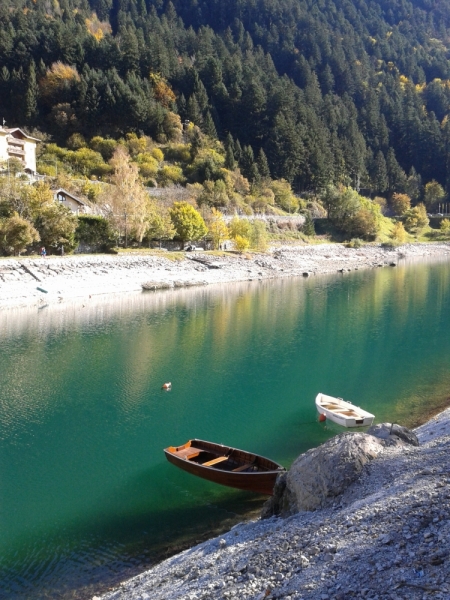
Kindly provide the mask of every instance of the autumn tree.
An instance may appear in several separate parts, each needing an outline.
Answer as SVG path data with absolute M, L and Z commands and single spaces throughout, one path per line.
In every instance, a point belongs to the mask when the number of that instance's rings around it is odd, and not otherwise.
M 445 192 L 442 186 L 436 181 L 432 180 L 425 185 L 424 199 L 426 206 L 430 208 L 434 205 L 443 200 L 445 196 Z
M 234 237 L 234 242 L 236 250 L 240 253 L 241 253 L 248 249 L 250 245 L 250 240 L 247 238 L 240 235 L 236 235 L 235 239 Z
M 441 223 L 440 224 L 440 229 L 441 233 L 445 236 L 449 236 L 450 234 L 450 220 L 448 219 L 442 219 Z
M 406 194 L 398 193 L 394 193 L 391 202 L 393 211 L 395 215 L 402 216 L 411 208 L 411 201 L 410 197 Z
M 40 237 L 38 232 L 29 221 L 21 217 L 15 212 L 10 218 L 0 219 L 0 249 L 7 254 L 12 253 L 17 256 L 31 244 L 40 240 Z
M 237 236 L 244 238 L 250 241 L 251 235 L 251 225 L 248 219 L 244 219 L 234 216 L 228 226 L 230 238 L 235 240 Z
M 172 240 L 176 233 L 176 231 L 174 227 L 170 216 L 166 210 L 159 206 L 150 219 L 148 224 L 147 233 L 148 240 L 155 239 L 159 241 L 159 245 L 161 248 L 161 240 Z
M 293 195 L 292 191 L 291 186 L 288 181 L 282 179 L 272 181 L 268 186 L 274 194 L 275 204 L 285 211 L 291 213 L 293 213 L 297 211 L 299 207 L 299 200 Z
M 115 151 L 110 162 L 115 171 L 111 179 L 112 185 L 103 203 L 110 221 L 123 235 L 125 239 L 125 247 L 128 247 L 128 234 L 134 232 L 139 242 L 141 242 L 146 230 L 146 223 L 153 208 L 149 203 L 149 195 L 139 180 L 138 165 L 132 162 L 127 151 L 123 146 L 119 146 Z
M 35 224 L 40 236 L 43 245 L 56 251 L 57 248 L 63 247 L 65 251 L 72 251 L 76 244 L 75 237 L 75 232 L 78 224 L 77 217 L 66 207 L 59 203 L 54 202 L 45 206 L 40 212 L 36 219 Z
M 391 235 L 392 240 L 397 243 L 402 244 L 406 241 L 406 236 L 407 234 L 401 221 L 397 221 L 394 225 Z
M 267 251 L 268 245 L 268 238 L 267 229 L 265 223 L 260 219 L 254 219 L 251 225 L 250 240 L 250 246 L 254 249 L 263 252 Z
M 412 208 L 405 213 L 404 226 L 407 231 L 413 233 L 418 234 L 429 224 L 429 220 L 426 211 L 425 205 L 421 203 L 415 207 Z
M 331 223 L 341 232 L 352 237 L 358 237 L 368 239 L 373 239 L 377 234 L 380 229 L 382 217 L 380 205 L 362 196 L 351 188 L 338 188 L 331 186 L 326 189 L 323 197 L 323 201 L 328 213 L 328 217 Z
M 210 235 L 213 241 L 213 245 L 215 249 L 220 249 L 221 245 L 228 237 L 228 228 L 226 224 L 223 216 L 221 212 L 214 208 L 212 208 L 211 212 L 211 216 L 208 222 L 209 235 Z
M 208 231 L 204 221 L 200 214 L 192 205 L 187 202 L 175 202 L 171 209 L 168 211 L 177 235 L 181 242 L 181 249 L 183 249 L 185 242 L 198 240 L 204 237 Z
M 80 77 L 75 67 L 70 66 L 60 61 L 57 61 L 48 68 L 45 74 L 39 81 L 39 87 L 42 97 L 50 101 L 51 98 L 57 98 L 60 103 L 66 98 L 73 84 L 80 81 Z

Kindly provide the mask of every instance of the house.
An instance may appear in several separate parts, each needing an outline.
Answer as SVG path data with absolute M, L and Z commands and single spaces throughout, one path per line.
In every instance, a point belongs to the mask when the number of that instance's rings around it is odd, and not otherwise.
M 28 135 L 19 128 L 6 128 L 0 124 L 0 162 L 7 166 L 9 159 L 15 158 L 22 163 L 24 172 L 34 175 L 36 172 L 36 145 L 39 140 Z
M 73 213 L 78 214 L 86 214 L 91 213 L 91 208 L 82 200 L 62 188 L 53 191 L 55 201 L 59 202 L 70 209 Z

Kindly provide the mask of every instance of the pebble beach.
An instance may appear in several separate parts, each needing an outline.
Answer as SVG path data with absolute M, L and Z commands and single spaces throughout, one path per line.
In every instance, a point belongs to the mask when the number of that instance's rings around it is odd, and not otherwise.
M 271 599 L 296 600 L 346 600 L 350 598 L 372 600 L 425 600 L 429 598 L 449 600 L 450 591 L 450 408 L 415 430 L 421 445 L 385 448 L 379 456 L 365 467 L 359 479 L 326 508 L 310 512 L 300 512 L 287 518 L 274 517 L 237 525 L 227 533 L 174 556 L 101 597 L 101 600 L 255 600 Z
M 410 244 L 395 248 L 384 248 L 379 245 L 367 245 L 357 249 L 335 244 L 272 247 L 268 253 L 254 253 L 242 255 L 231 253 L 214 254 L 196 252 L 183 254 L 181 259 L 173 259 L 166 253 L 115 256 L 111 255 L 76 255 L 61 257 L 6 259 L 0 260 L 0 308 L 15 308 L 42 304 L 62 303 L 70 299 L 88 300 L 94 296 L 104 296 L 141 291 L 143 284 L 148 284 L 149 289 L 171 288 L 298 276 L 308 277 L 328 273 L 344 273 L 360 269 L 396 266 L 402 261 L 419 259 L 448 258 L 450 254 L 450 243 Z

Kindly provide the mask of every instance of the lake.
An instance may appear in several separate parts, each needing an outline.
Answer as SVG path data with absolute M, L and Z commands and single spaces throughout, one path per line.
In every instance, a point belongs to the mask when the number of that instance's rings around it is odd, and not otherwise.
M 40 308 L 0 311 L 0 399 L 0 598 L 15 600 L 29 598 L 90 598 L 176 551 L 231 526 L 261 509 L 264 497 L 217 486 L 180 471 L 166 461 L 162 449 L 198 437 L 253 451 L 288 466 L 298 455 L 342 430 L 332 423 L 318 423 L 314 400 L 319 391 L 353 401 L 376 415 L 376 422 L 389 421 L 412 426 L 447 404 L 450 384 L 450 261 L 435 261 L 329 276 L 233 284 L 90 300 Z M 160 389 L 165 381 L 173 382 L 170 393 Z

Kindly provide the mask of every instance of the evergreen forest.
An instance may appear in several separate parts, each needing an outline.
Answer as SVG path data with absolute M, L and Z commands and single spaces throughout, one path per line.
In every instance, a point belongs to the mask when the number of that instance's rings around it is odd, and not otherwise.
M 75 134 L 91 140 L 94 136 L 117 139 L 133 131 L 163 144 L 180 137 L 180 123 L 193 122 L 207 137 L 224 142 L 229 164 L 235 162 L 251 182 L 259 165 L 274 179 L 286 179 L 296 193 L 315 193 L 329 185 L 346 185 L 371 196 L 406 193 L 416 202 L 425 182 L 437 181 L 448 193 L 450 184 L 450 125 L 448 118 L 450 103 L 450 0 L 85 0 L 2 0 L 0 7 L 0 119 L 64 146 Z

